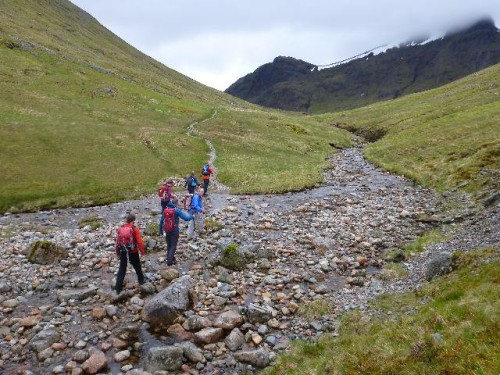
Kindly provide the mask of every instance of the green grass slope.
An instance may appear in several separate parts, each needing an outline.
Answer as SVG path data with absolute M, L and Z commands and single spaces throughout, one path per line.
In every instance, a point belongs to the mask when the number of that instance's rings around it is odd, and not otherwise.
M 261 112 L 257 107 L 205 86 L 162 65 L 129 45 L 107 30 L 92 17 L 66 0 L 8 0 L 0 2 L 0 171 L 0 212 L 36 210 L 42 208 L 102 204 L 153 192 L 160 178 L 167 176 L 183 177 L 192 170 L 199 170 L 202 162 L 207 159 L 208 147 L 201 138 L 187 136 L 187 129 L 190 123 L 216 117 L 197 126 L 209 138 L 218 147 L 229 147 L 219 152 L 217 160 L 223 181 L 238 191 L 256 191 L 251 182 L 255 174 L 264 176 L 259 186 L 265 191 L 285 189 L 276 185 L 302 188 L 319 180 L 326 154 L 331 151 L 328 142 L 348 143 L 348 133 L 299 116 L 279 113 L 280 123 L 294 124 L 280 128 L 280 139 L 286 139 L 286 145 L 274 146 L 277 123 L 267 111 Z M 297 164 L 295 176 L 286 171 L 290 168 L 285 163 L 270 166 L 253 158 L 261 152 L 271 159 L 285 159 L 284 152 Z M 236 118 L 239 127 L 252 134 L 252 139 L 232 135 Z M 304 123 L 316 123 L 314 131 L 295 131 Z M 234 180 L 233 175 L 239 169 L 253 171 Z M 245 158 L 239 158 L 241 149 L 245 151 Z M 319 150 L 313 148 L 320 142 Z
M 380 139 L 367 147 L 365 154 L 367 158 L 385 169 L 406 175 L 421 183 L 444 191 L 450 189 L 462 188 L 481 198 L 499 189 L 500 145 L 500 63 L 440 88 L 390 101 L 376 104 L 354 110 L 317 116 L 320 121 L 356 132 L 368 138 Z
M 445 374 L 467 375 L 472 374 L 498 374 L 500 370 L 500 350 L 498 344 L 500 297 L 498 285 L 500 268 L 498 248 L 460 254 L 456 257 L 457 271 L 426 285 L 414 293 L 386 295 L 380 297 L 372 303 L 370 311 L 346 313 L 342 318 L 339 337 L 325 336 L 315 344 L 296 342 L 288 353 L 281 355 L 271 368 L 263 372 L 267 375 L 302 374 L 316 375 L 379 374 L 420 374 L 424 375 Z

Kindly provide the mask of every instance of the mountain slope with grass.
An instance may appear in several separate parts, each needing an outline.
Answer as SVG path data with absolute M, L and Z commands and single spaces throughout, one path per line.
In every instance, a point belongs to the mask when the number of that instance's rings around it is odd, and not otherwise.
M 157 62 L 126 43 L 101 25 L 91 16 L 66 0 L 44 0 L 35 2 L 24 0 L 7 0 L 0 4 L 0 148 L 0 172 L 2 179 L 0 190 L 0 212 L 35 210 L 42 208 L 102 204 L 153 192 L 161 178 L 167 176 L 183 177 L 192 170 L 199 170 L 209 151 L 204 139 L 187 135 L 188 125 L 204 120 L 203 127 L 209 127 L 214 120 L 223 126 L 222 133 L 231 133 L 235 116 L 239 127 L 254 133 L 259 147 L 265 148 L 272 139 L 266 132 L 252 130 L 255 117 L 260 116 L 262 129 L 274 129 L 267 110 L 262 111 L 255 106 L 203 85 Z M 332 151 L 329 142 L 349 143 L 350 137 L 347 132 L 318 124 L 319 133 L 298 133 L 293 126 L 301 127 L 304 120 L 310 123 L 316 121 L 282 113 L 277 115 L 284 124 L 281 135 L 300 147 L 276 146 L 268 155 L 280 155 L 285 152 L 297 161 L 299 181 L 320 180 L 326 154 Z M 244 138 L 232 139 L 232 150 L 218 157 L 224 177 L 224 163 L 230 163 L 240 144 L 245 146 L 253 144 Z M 287 174 L 285 165 L 262 166 L 253 164 L 254 172 L 266 176 Z M 270 186 L 261 185 L 263 190 L 274 190 L 275 180 L 269 176 Z M 315 154 L 304 158 L 305 150 L 315 148 Z M 301 189 L 293 175 L 288 175 L 295 187 Z M 234 181 L 240 191 L 240 181 Z

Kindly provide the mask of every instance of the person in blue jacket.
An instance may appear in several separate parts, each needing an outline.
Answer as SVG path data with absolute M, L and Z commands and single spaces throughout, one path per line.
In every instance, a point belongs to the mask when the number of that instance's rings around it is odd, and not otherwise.
M 187 239 L 194 237 L 195 227 L 197 231 L 203 230 L 204 226 L 204 212 L 202 196 L 204 195 L 204 189 L 200 187 L 196 191 L 191 200 L 191 204 L 188 213 L 193 216 L 193 221 L 190 222 L 187 231 Z
M 175 254 L 179 237 L 179 217 L 185 221 L 189 221 L 193 220 L 193 216 L 183 211 L 177 207 L 178 201 L 177 197 L 173 197 L 167 204 L 165 209 L 162 214 L 160 221 L 160 235 L 166 234 L 165 235 L 167 246 L 167 265 L 170 266 L 176 263 Z

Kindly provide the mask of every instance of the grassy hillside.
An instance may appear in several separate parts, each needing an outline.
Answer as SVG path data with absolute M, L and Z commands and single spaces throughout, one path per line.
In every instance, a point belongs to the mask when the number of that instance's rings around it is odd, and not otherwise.
M 212 141 L 218 153 L 217 165 L 221 168 L 219 176 L 225 183 L 231 185 L 233 193 L 278 193 L 303 189 L 322 181 L 322 169 L 328 165 L 324 157 L 335 150 L 328 143 L 333 142 L 340 146 L 347 146 L 351 144 L 352 135 L 339 129 L 323 125 L 310 117 L 286 113 L 257 111 L 249 112 L 222 110 L 212 121 L 201 124 L 198 128 L 201 134 Z
M 499 189 L 500 148 L 500 64 L 491 67 L 440 88 L 390 101 L 376 104 L 354 110 L 318 116 L 315 118 L 326 123 L 356 132 L 369 138 L 380 139 L 366 148 L 365 154 L 367 158 L 387 170 L 406 175 L 423 184 L 434 187 L 441 191 L 457 188 L 462 188 L 482 198 Z
M 190 171 L 199 169 L 209 150 L 203 140 L 186 134 L 188 126 L 194 122 L 210 118 L 216 110 L 218 115 L 198 127 L 210 138 L 217 147 L 224 147 L 217 159 L 223 181 L 239 191 L 257 191 L 252 182 L 255 173 L 261 176 L 260 188 L 266 191 L 277 190 L 276 185 L 300 188 L 320 180 L 319 172 L 330 149 L 328 142 L 347 143 L 348 133 L 323 125 L 317 125 L 314 131 L 295 131 L 306 123 L 316 122 L 301 116 L 260 112 L 257 107 L 200 84 L 155 61 L 124 42 L 106 29 L 93 18 L 66 0 L 27 1 L 23 0 L 7 0 L 0 3 L 0 171 L 2 182 L 0 188 L 0 212 L 78 205 L 101 204 L 153 192 L 161 178 L 167 176 L 184 176 Z M 285 159 L 285 154 L 298 165 L 292 175 L 287 164 L 270 165 L 253 156 L 261 152 L 271 159 Z M 235 121 L 251 138 L 230 136 Z M 278 127 L 283 144 L 275 147 L 276 133 L 274 126 Z M 253 172 L 233 177 L 239 169 Z M 245 158 L 239 158 L 240 150 L 245 150 Z

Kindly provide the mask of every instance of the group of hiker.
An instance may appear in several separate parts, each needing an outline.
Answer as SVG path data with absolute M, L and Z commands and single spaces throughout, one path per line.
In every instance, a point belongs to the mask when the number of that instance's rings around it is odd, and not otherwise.
M 173 191 L 173 180 L 163 180 L 162 186 L 158 190 L 158 196 L 160 197 L 161 213 L 159 221 L 159 236 L 165 236 L 167 247 L 167 255 L 166 262 L 168 267 L 176 264 L 175 254 L 180 234 L 179 226 L 180 218 L 188 223 L 186 234 L 188 239 L 194 238 L 196 232 L 204 229 L 204 210 L 202 197 L 207 195 L 210 179 L 214 172 L 208 161 L 203 165 L 201 172 L 203 187 L 199 184 L 194 172 L 187 176 L 184 185 L 187 191 L 182 200 L 182 209 L 178 198 Z M 132 265 L 137 275 L 139 284 L 143 284 L 145 279 L 142 270 L 139 253 L 144 257 L 145 251 L 141 236 L 140 231 L 135 225 L 135 216 L 128 211 L 123 225 L 118 228 L 115 240 L 115 252 L 120 261 L 119 268 L 114 289 L 119 294 L 122 290 L 128 262 Z

